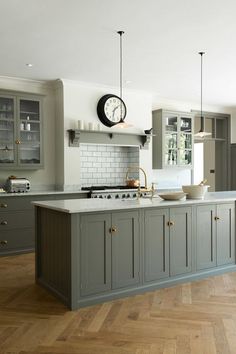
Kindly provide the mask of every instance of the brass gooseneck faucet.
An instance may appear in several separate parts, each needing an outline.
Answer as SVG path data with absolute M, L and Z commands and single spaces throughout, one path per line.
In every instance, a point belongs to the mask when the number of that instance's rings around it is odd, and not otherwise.
M 143 193 L 147 192 L 151 192 L 151 198 L 153 197 L 154 193 L 154 184 L 153 182 L 151 188 L 148 188 L 147 179 L 147 175 L 144 169 L 138 166 L 131 166 L 133 167 L 129 167 L 126 173 L 126 183 L 129 179 L 128 178 L 130 172 L 133 171 L 139 171 L 139 170 L 143 172 L 144 178 L 144 188 L 141 188 L 140 183 L 138 180 L 138 185 L 135 186 L 138 186 L 138 198 L 140 198 L 142 194 Z

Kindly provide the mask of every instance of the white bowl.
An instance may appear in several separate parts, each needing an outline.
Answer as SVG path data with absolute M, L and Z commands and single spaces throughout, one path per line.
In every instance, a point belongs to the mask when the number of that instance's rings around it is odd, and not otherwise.
M 203 199 L 207 191 L 210 186 L 208 185 L 186 185 L 182 186 L 183 193 L 187 193 L 187 199 Z
M 181 191 L 182 192 L 169 192 L 157 194 L 163 199 L 166 200 L 180 200 L 186 197 L 186 193 L 185 193 Z

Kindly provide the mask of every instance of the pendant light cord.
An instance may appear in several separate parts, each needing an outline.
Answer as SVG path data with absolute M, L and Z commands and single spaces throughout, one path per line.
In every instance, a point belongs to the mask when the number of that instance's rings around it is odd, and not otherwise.
M 120 35 L 120 98 L 122 101 L 123 90 L 122 92 L 123 81 L 122 83 L 123 71 L 123 61 L 122 59 L 123 55 L 122 40 L 122 36 L 124 33 L 124 31 L 120 31 L 116 32 Z M 122 122 L 122 102 L 121 100 L 120 104 L 121 110 L 120 108 L 121 120 Z
M 201 91 L 200 89 L 201 93 L 201 130 L 204 131 L 204 120 L 202 112 L 202 105 L 203 89 L 203 55 L 206 53 L 204 52 L 199 52 L 199 53 L 201 57 Z

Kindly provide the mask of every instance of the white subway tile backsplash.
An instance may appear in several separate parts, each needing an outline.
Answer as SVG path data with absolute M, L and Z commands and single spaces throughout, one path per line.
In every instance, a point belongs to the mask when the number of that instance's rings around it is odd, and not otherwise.
M 104 145 L 97 145 L 81 144 L 80 149 L 80 167 L 81 186 L 100 185 L 125 185 L 125 178 L 127 169 L 132 166 L 139 166 L 139 148 L 137 147 L 108 146 Z M 130 172 L 130 177 L 138 178 L 139 173 L 134 171 Z

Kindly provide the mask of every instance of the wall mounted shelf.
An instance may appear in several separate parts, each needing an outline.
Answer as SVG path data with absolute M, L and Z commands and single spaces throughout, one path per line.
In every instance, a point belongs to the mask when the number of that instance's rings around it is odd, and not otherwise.
M 81 143 L 88 144 L 99 144 L 108 145 L 131 146 L 138 146 L 142 149 L 148 149 L 149 143 L 151 138 L 151 134 L 149 135 L 133 133 L 122 133 L 118 132 L 100 131 L 71 129 L 68 130 L 69 134 L 69 146 L 74 147 L 79 147 Z

